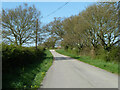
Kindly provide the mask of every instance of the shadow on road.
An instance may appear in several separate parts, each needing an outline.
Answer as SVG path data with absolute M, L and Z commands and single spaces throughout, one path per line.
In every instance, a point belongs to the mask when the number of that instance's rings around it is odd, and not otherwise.
M 72 59 L 71 57 L 54 57 L 54 60 L 58 61 L 58 60 L 74 60 L 74 59 L 77 59 L 81 57 L 73 57 Z M 52 58 L 52 57 L 46 57 L 46 58 Z M 73 59 L 73 58 L 75 58 Z

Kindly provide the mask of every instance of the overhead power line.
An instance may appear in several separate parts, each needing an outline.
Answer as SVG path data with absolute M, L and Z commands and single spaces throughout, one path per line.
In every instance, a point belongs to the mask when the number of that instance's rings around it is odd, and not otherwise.
M 42 18 L 44 18 L 48 17 L 56 12 L 62 8 L 70 2 L 67 2 L 61 6 L 46 16 Z

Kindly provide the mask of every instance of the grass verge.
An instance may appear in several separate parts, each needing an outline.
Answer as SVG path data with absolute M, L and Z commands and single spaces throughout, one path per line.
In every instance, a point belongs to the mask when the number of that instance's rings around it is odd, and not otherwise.
M 101 68 L 110 72 L 118 74 L 118 63 L 116 62 L 111 62 L 113 61 L 107 62 L 105 60 L 97 59 L 93 59 L 89 56 L 81 56 L 71 53 L 68 52 L 62 49 L 57 49 L 56 52 L 57 52 L 64 55 L 69 56 L 73 58 L 77 59 L 81 61 L 95 66 Z
M 40 87 L 40 83 L 41 83 L 43 79 L 46 74 L 46 73 L 52 64 L 53 61 L 53 57 L 50 51 L 48 50 L 46 50 L 45 53 L 46 53 L 46 57 L 42 63 L 42 64 L 39 65 L 37 69 L 41 69 L 39 71 L 39 73 L 37 73 L 34 79 L 32 84 L 32 88 L 39 88 Z

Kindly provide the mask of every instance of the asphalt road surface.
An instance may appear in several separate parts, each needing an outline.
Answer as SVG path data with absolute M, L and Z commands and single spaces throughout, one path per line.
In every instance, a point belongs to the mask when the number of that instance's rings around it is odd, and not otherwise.
M 53 55 L 55 59 L 52 66 L 51 66 L 46 75 L 42 83 L 41 89 L 42 88 L 118 88 L 118 75 L 114 74 L 111 73 L 96 67 L 82 62 L 75 59 L 73 59 L 67 56 L 62 55 L 53 50 L 50 50 Z

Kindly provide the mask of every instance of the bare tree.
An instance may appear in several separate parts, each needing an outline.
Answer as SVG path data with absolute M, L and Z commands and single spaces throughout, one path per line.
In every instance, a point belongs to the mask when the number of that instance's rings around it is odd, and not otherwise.
M 3 34 L 3 40 L 7 41 L 11 43 L 15 43 L 13 44 L 21 46 L 25 43 L 29 43 L 33 40 L 34 36 L 35 28 L 36 19 L 39 18 L 40 14 L 39 10 L 38 12 L 34 5 L 29 7 L 28 6 L 27 4 L 24 4 L 24 8 L 23 6 L 20 6 L 14 9 L 7 9 L 9 10 L 5 9 L 7 10 L 2 9 L 2 18 Z
M 95 47 L 99 44 L 101 44 L 104 48 L 105 49 L 107 50 L 116 44 L 120 41 L 118 38 L 118 37 L 120 34 L 118 28 L 118 18 L 117 3 L 116 3 L 110 2 L 112 3 L 99 3 L 96 5 L 91 6 L 86 9 L 86 11 L 82 12 L 83 17 L 89 22 L 89 26 L 90 28 L 86 30 L 87 34 L 86 32 L 86 36 L 88 36 L 88 38 L 91 42 L 91 44 Z

